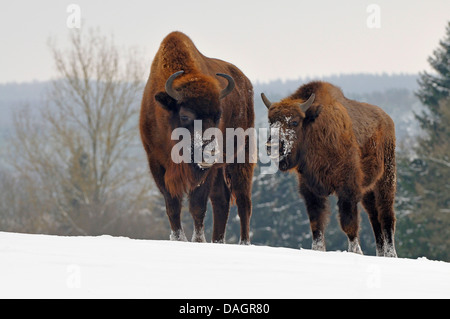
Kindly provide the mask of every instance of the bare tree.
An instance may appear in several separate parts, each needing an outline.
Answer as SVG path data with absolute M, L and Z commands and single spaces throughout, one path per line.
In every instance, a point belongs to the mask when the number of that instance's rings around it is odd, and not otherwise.
M 108 232 L 118 219 L 145 208 L 151 208 L 150 191 L 151 185 L 146 173 L 147 168 L 144 155 L 139 146 L 137 123 L 140 98 L 143 90 L 143 79 L 147 70 L 136 50 L 123 51 L 115 44 L 112 38 L 103 36 L 97 31 L 91 31 L 87 34 L 76 30 L 70 34 L 70 47 L 65 50 L 59 49 L 53 40 L 49 43 L 58 76 L 46 94 L 46 104 L 38 111 L 25 108 L 16 112 L 14 121 L 15 138 L 11 152 L 14 166 L 25 176 L 39 186 L 40 198 L 44 197 L 50 208 L 48 213 L 63 225 L 67 234 L 96 234 Z

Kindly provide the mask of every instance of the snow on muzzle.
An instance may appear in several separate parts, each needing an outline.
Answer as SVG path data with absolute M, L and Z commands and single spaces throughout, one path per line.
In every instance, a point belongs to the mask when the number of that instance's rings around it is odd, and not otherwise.
M 202 145 L 203 152 L 202 161 L 197 163 L 198 166 L 203 169 L 209 168 L 219 161 L 219 156 L 220 158 L 221 153 L 219 149 L 219 145 L 217 139 L 212 139 L 214 140 L 206 140 L 208 141 L 203 140 L 203 147 Z
M 266 144 L 267 149 L 267 153 L 272 160 L 278 158 L 281 160 L 289 156 L 292 150 L 294 142 L 296 138 L 295 130 L 286 128 L 283 128 L 282 124 L 279 120 L 277 122 L 270 124 L 271 130 L 274 129 L 278 130 L 278 134 L 275 135 L 275 139 L 270 135 Z

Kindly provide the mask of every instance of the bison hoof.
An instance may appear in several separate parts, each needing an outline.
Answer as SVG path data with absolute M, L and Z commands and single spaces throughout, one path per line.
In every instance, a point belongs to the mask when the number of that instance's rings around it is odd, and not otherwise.
M 205 235 L 203 230 L 197 231 L 199 230 L 194 230 L 192 238 L 192 242 L 198 242 L 202 243 L 206 242 Z
M 317 251 L 321 251 L 325 252 L 326 250 L 325 243 L 323 242 L 319 242 L 313 241 L 312 246 L 312 250 Z
M 250 240 L 248 239 L 246 240 L 240 240 L 239 245 L 251 245 Z
M 170 238 L 171 241 L 188 241 L 184 232 L 181 228 L 180 230 L 175 231 L 171 231 Z
M 348 245 L 349 243 L 348 250 L 350 252 L 355 253 L 363 255 L 363 253 L 360 246 L 358 238 L 353 239 L 355 240 L 349 240 Z
M 379 247 L 377 244 L 376 251 L 376 256 L 379 257 L 384 257 L 385 255 L 384 247 L 383 246 Z
M 319 251 L 326 251 L 325 239 L 324 238 L 322 234 L 320 233 L 317 237 L 313 239 L 312 244 L 312 250 Z
M 388 245 L 390 244 L 386 245 L 385 244 L 384 251 L 384 256 L 386 257 L 390 257 L 397 258 L 397 254 L 394 245 Z

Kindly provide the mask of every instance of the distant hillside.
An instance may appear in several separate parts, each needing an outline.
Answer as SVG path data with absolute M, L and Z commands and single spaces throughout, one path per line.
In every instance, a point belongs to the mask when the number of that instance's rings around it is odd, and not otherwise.
M 320 77 L 308 77 L 285 81 L 279 80 L 271 81 L 268 83 L 262 83 L 258 82 L 254 83 L 255 91 L 263 91 L 269 93 L 278 93 L 284 95 L 292 93 L 301 85 L 314 80 L 326 81 L 340 87 L 345 94 L 364 94 L 376 91 L 383 91 L 394 88 L 399 89 L 399 88 L 414 91 L 418 88 L 417 82 L 418 74 L 399 74 L 389 75 L 385 73 L 381 74 L 371 74 L 361 73 L 359 74 L 343 74 Z
M 260 93 L 265 92 L 271 100 L 275 101 L 295 91 L 299 86 L 312 80 L 319 80 L 328 81 L 342 88 L 343 92 L 347 97 L 378 105 L 386 110 L 394 119 L 397 125 L 397 133 L 400 138 L 410 131 L 415 132 L 413 111 L 417 112 L 422 107 L 413 92 L 417 89 L 417 74 L 401 74 L 393 75 L 383 74 L 379 75 L 373 74 L 341 74 L 318 78 L 303 78 L 285 81 L 277 80 L 266 83 L 254 82 L 256 120 L 259 125 L 266 122 L 267 111 L 260 98 Z M 12 83 L 0 84 L 0 140 L 11 129 L 13 110 L 18 107 L 25 104 L 37 107 L 43 104 L 45 93 L 51 82 Z
M 37 105 L 43 101 L 45 90 L 49 87 L 50 81 L 40 82 L 34 81 L 36 82 L 20 83 L 12 83 L 0 84 L 0 126 L 2 129 L 7 128 L 11 125 L 13 110 L 18 107 L 24 104 Z

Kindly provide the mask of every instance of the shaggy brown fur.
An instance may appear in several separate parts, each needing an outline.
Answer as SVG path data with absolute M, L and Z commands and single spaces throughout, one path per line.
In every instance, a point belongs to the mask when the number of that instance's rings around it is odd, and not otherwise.
M 172 32 L 163 40 L 151 66 L 151 70 L 142 101 L 140 117 L 140 129 L 142 142 L 147 154 L 151 172 L 159 189 L 164 196 L 166 203 L 166 209 L 172 231 L 171 239 L 186 240 L 180 221 L 182 194 L 187 193 L 189 197 L 189 209 L 194 221 L 195 230 L 192 241 L 204 241 L 204 219 L 208 197 L 212 203 L 214 220 L 212 242 L 224 242 L 226 224 L 228 219 L 231 195 L 235 197 L 241 224 L 241 243 L 246 244 L 250 243 L 249 230 L 251 211 L 251 186 L 254 164 L 248 163 L 214 164 L 210 169 L 200 169 L 196 163 L 174 163 L 171 158 L 171 148 L 179 141 L 171 141 L 172 130 L 179 127 L 187 127 L 193 136 L 193 120 L 202 120 L 203 131 L 211 127 L 217 127 L 225 134 L 225 128 L 245 128 L 254 127 L 253 90 L 252 85 L 245 75 L 234 65 L 220 60 L 206 57 L 199 52 L 191 40 L 184 33 Z M 227 74 L 233 78 L 236 86 L 230 94 L 220 100 L 221 90 L 227 86 L 227 80 L 216 76 L 217 72 Z M 165 92 L 165 83 L 170 76 L 181 69 L 185 72 L 174 80 L 173 87 L 177 94 L 176 100 Z M 181 117 L 190 117 L 188 124 L 182 122 Z
M 325 82 L 312 82 L 302 86 L 292 95 L 270 106 L 268 116 L 271 124 L 278 123 L 282 130 L 292 130 L 294 141 L 289 153 L 285 158 L 280 157 L 279 170 L 295 170 L 298 175 L 300 193 L 305 199 L 313 236 L 313 249 L 325 250 L 324 231 L 329 211 L 326 197 L 333 193 L 337 195 L 341 227 L 349 238 L 349 251 L 361 253 L 358 237 L 359 223 L 359 215 L 356 204 L 361 201 L 371 220 L 376 241 L 377 255 L 386 256 L 396 256 L 394 241 L 395 219 L 393 207 L 396 188 L 395 155 L 395 134 L 394 123 L 386 113 L 376 106 L 347 99 L 339 88 Z M 314 103 L 304 112 L 298 105 L 304 103 L 314 92 L 315 96 Z M 279 154 L 284 154 L 287 141 L 280 139 Z

